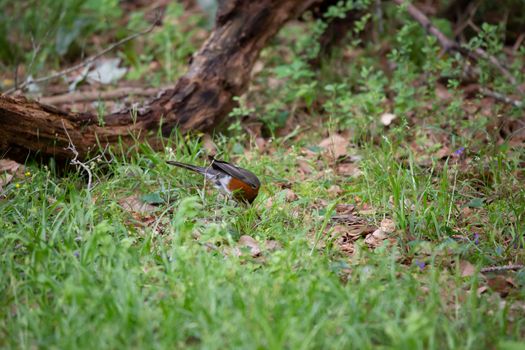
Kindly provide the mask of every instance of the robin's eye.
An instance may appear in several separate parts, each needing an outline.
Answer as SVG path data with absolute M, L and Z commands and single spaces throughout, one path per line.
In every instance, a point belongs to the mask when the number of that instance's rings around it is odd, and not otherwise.
M 253 189 L 257 189 L 257 186 L 256 185 L 252 185 L 251 186 Z

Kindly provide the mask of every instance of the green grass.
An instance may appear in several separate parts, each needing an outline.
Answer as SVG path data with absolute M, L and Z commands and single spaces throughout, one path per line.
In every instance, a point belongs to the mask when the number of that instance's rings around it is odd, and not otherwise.
M 199 176 L 166 166 L 163 160 L 175 156 L 141 147 L 141 153 L 132 152 L 127 161 L 115 155 L 105 172 L 97 164 L 95 186 L 90 193 L 73 169 L 68 176 L 58 177 L 45 168 L 29 165 L 32 174 L 9 184 L 0 206 L 1 291 L 0 320 L 1 345 L 7 348 L 228 348 L 303 349 L 322 348 L 475 349 L 493 347 L 503 339 L 522 339 L 525 319 L 511 310 L 512 298 L 502 307 L 496 293 L 475 294 L 481 282 L 476 276 L 461 278 L 458 263 L 464 258 L 484 264 L 498 258 L 492 251 L 504 241 L 505 228 L 521 232 L 523 221 L 505 225 L 494 215 L 489 215 L 487 234 L 479 245 L 450 240 L 446 229 L 455 221 L 458 203 L 464 195 L 461 184 L 448 182 L 455 169 L 450 165 L 437 176 L 437 182 L 411 162 L 405 168 L 394 160 L 390 143 L 378 148 L 364 147 L 363 176 L 351 180 L 329 175 L 320 186 L 318 180 L 294 181 L 295 153 L 282 150 L 272 156 L 251 152 L 252 161 L 239 161 L 261 175 L 265 188 L 253 207 L 246 208 L 225 200 L 213 191 L 200 191 L 202 182 Z M 314 248 L 311 233 L 321 230 L 326 213 L 314 204 L 319 198 L 329 199 L 325 188 L 333 182 L 344 187 L 339 203 L 359 196 L 378 209 L 377 220 L 388 214 L 398 225 L 397 243 L 370 250 L 362 241 L 352 256 L 344 256 L 333 243 Z M 133 194 L 140 196 L 157 192 L 163 200 L 147 225 L 119 206 L 119 200 Z M 271 238 L 280 242 L 282 250 L 264 252 L 264 263 L 246 254 L 239 256 L 226 254 L 242 235 L 249 235 L 262 242 Z M 516 201 L 505 204 L 494 201 L 487 209 L 489 214 L 496 210 L 502 215 L 511 215 L 523 205 L 523 188 Z M 197 159 L 198 143 L 172 145 L 179 160 Z M 289 179 L 300 199 L 287 203 L 274 178 Z M 426 261 L 425 269 L 401 261 L 406 255 Z M 499 178 L 508 178 L 513 168 L 493 167 Z M 501 255 L 524 254 L 508 246 Z M 405 207 L 403 201 L 414 203 L 412 210 Z M 407 233 L 417 237 L 409 242 Z M 205 243 L 215 244 L 211 251 Z

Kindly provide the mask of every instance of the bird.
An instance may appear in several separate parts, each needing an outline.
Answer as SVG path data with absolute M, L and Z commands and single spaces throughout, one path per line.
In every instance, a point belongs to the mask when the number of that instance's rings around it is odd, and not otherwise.
M 225 161 L 218 160 L 210 156 L 210 165 L 206 167 L 202 167 L 176 161 L 167 161 L 167 164 L 186 169 L 204 175 L 206 179 L 210 181 L 222 192 L 232 197 L 238 201 L 251 204 L 257 196 L 261 185 L 261 183 L 257 176 L 249 170 L 241 168 Z

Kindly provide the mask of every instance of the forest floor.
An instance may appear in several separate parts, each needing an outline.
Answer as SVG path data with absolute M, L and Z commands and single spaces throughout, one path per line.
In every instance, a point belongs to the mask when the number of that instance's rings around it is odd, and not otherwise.
M 88 188 L 86 170 L 71 165 L 64 174 L 52 163 L 0 161 L 0 346 L 8 348 L 52 348 L 361 349 L 384 348 L 407 349 L 521 349 L 525 338 L 525 126 L 523 110 L 477 93 L 476 86 L 438 79 L 439 73 L 454 66 L 453 57 L 438 57 L 435 43 L 413 27 L 400 29 L 405 39 L 371 44 L 353 43 L 315 69 L 304 58 L 309 40 L 304 23 L 293 23 L 283 30 L 255 67 L 250 88 L 224 127 L 212 135 L 181 135 L 175 132 L 160 152 L 141 142 L 129 149 L 111 149 L 85 163 L 93 180 Z M 206 36 L 205 25 L 172 4 L 167 13 L 185 29 L 175 34 L 166 24 L 134 47 L 140 53 L 119 52 L 129 69 L 111 85 L 80 79 L 51 84 L 41 91 L 62 94 L 75 81 L 74 91 L 113 90 L 117 87 L 162 87 L 183 71 L 187 57 Z M 166 165 L 166 159 L 203 165 L 211 152 L 259 175 L 263 186 L 253 205 L 239 204 L 220 194 L 197 174 Z M 102 114 L 139 100 L 132 97 L 123 100 L 60 102 L 61 109 L 94 110 Z M 5 87 L 13 83 L 7 74 L 0 76 Z M 423 43 L 415 56 L 414 43 Z

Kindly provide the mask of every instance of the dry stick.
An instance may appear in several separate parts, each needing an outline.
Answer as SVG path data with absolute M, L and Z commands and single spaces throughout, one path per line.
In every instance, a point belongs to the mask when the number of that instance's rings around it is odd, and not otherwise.
M 521 93 L 521 89 L 517 86 L 517 82 L 513 75 L 499 62 L 497 58 L 484 51 L 483 49 L 479 48 L 473 51 L 471 51 L 445 36 L 438 28 L 434 26 L 425 14 L 421 12 L 418 8 L 404 0 L 392 0 L 397 4 L 401 6 L 406 6 L 406 8 L 411 17 L 421 24 L 427 32 L 437 38 L 438 41 L 445 51 L 456 51 L 474 60 L 485 59 L 498 69 L 509 81 L 511 83 L 517 87 Z
M 522 42 L 524 41 L 525 37 L 525 33 L 521 33 L 523 34 L 520 34 L 515 43 L 513 46 L 512 50 L 513 52 L 517 52 Z
M 66 150 L 70 150 L 74 156 L 70 163 L 70 164 L 82 167 L 84 171 L 88 174 L 88 178 L 87 191 L 90 192 L 92 183 L 92 174 L 90 169 L 88 165 L 78 160 L 79 154 L 66 128 L 63 119 L 62 121 L 62 125 L 65 132 L 69 140 L 69 144 Z M 108 146 L 107 145 L 102 153 L 89 161 L 90 162 L 100 159 L 104 155 L 106 151 Z
M 459 22 L 454 30 L 454 37 L 458 36 L 463 32 L 466 27 L 470 25 L 472 19 L 480 5 L 482 0 L 476 0 L 476 1 L 469 3 L 466 10 L 465 9 L 466 14 L 462 14 L 461 19 L 460 17 Z
M 383 21 L 383 13 L 381 5 L 381 0 L 376 0 L 375 3 L 376 13 L 376 17 L 378 21 L 378 30 L 379 34 L 382 34 L 384 30 Z
M 507 96 L 497 92 L 481 87 L 480 86 L 479 91 L 482 95 L 483 95 L 494 98 L 496 100 L 512 105 L 517 108 L 523 108 L 524 106 L 524 102 L 517 100 L 511 98 Z
M 157 24 L 159 19 L 158 17 L 151 26 L 147 29 L 143 31 L 135 33 L 111 45 L 105 49 L 95 55 L 90 57 L 78 64 L 48 76 L 35 79 L 30 81 L 26 81 L 18 86 L 19 87 L 14 87 L 6 91 L 5 94 L 8 95 L 27 86 L 28 84 L 39 83 L 50 80 L 58 78 L 76 70 L 85 66 L 92 63 L 107 53 L 131 40 L 143 35 L 147 34 L 152 31 Z
M 97 91 L 79 92 L 72 93 L 53 96 L 43 97 L 39 99 L 39 103 L 55 105 L 83 102 L 87 102 L 103 100 L 110 100 L 119 99 L 131 95 L 148 97 L 155 96 L 160 92 L 168 88 L 169 87 L 159 88 L 150 88 L 146 89 L 137 87 L 124 87 L 102 92 Z
M 90 191 L 91 187 L 92 179 L 92 175 L 91 171 L 88 166 L 84 163 L 80 162 L 77 158 L 78 158 L 79 154 L 75 147 L 65 126 L 64 121 L 63 119 L 62 122 L 63 128 L 68 138 L 69 142 L 69 144 L 66 150 L 70 150 L 73 154 L 74 156 L 72 160 L 69 162 L 73 165 L 77 165 L 81 167 L 85 170 L 88 175 L 88 181 L 87 188 L 88 192 Z
M 523 265 L 517 264 L 517 265 L 497 266 L 483 268 L 479 271 L 482 273 L 499 272 L 513 270 L 513 271 L 518 270 L 525 268 L 525 266 Z

